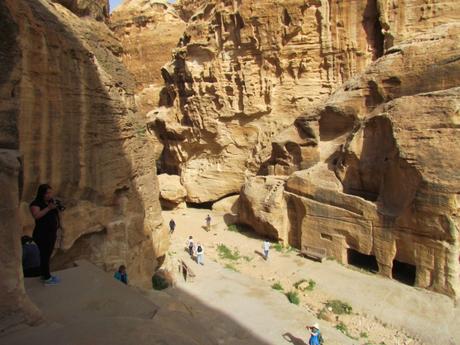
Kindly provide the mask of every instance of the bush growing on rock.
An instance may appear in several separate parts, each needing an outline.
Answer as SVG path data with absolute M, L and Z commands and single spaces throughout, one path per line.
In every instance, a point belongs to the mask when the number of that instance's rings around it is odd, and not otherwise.
M 331 308 L 332 312 L 338 315 L 345 314 L 351 314 L 352 310 L 352 308 L 348 303 L 340 301 L 341 300 L 331 300 L 327 301 L 326 306 L 327 308 Z
M 300 301 L 299 297 L 297 292 L 293 291 L 290 291 L 285 294 L 288 299 L 290 303 L 297 305 L 299 305 Z

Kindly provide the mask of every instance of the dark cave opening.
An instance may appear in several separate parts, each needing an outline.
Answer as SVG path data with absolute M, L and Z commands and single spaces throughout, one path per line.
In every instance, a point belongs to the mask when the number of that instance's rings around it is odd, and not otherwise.
M 356 267 L 373 273 L 377 273 L 379 270 L 378 264 L 375 256 L 363 254 L 357 251 L 352 249 L 347 249 L 348 264 Z
M 412 286 L 416 285 L 415 284 L 416 278 L 416 266 L 406 263 L 395 260 L 393 261 L 392 274 L 393 279 L 405 284 Z

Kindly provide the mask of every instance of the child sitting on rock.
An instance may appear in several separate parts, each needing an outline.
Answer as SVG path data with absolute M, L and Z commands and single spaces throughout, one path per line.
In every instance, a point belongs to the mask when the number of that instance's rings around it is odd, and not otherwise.
M 114 275 L 114 278 L 120 281 L 125 284 L 128 284 L 128 276 L 126 272 L 126 267 L 123 265 L 121 265 L 118 270 Z

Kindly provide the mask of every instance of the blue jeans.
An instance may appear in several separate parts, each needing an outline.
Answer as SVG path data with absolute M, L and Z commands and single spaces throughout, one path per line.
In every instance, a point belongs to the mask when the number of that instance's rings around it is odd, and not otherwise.
M 264 250 L 264 257 L 266 261 L 268 258 L 268 256 L 269 250 Z
M 204 265 L 203 254 L 197 254 L 197 263 L 203 265 Z

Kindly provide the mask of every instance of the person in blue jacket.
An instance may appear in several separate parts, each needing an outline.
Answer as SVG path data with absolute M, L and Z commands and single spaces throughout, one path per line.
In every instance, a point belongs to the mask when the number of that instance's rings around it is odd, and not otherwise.
M 126 272 L 126 267 L 123 265 L 121 265 L 118 270 L 114 275 L 114 278 L 120 281 L 125 284 L 128 284 L 128 276 Z
M 322 336 L 320 332 L 318 323 L 316 323 L 312 326 L 308 326 L 306 327 L 310 329 L 310 338 L 308 342 L 309 345 L 323 345 L 324 342 Z

